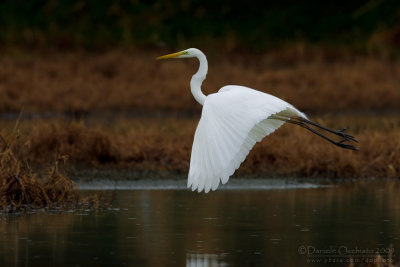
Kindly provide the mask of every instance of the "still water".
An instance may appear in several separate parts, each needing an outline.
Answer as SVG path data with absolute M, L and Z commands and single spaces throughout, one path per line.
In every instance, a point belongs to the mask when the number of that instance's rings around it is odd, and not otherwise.
M 0 215 L 0 266 L 304 266 L 308 265 L 349 266 L 350 257 L 355 260 L 373 260 L 377 251 L 386 259 L 391 252 L 395 263 L 399 263 L 400 237 L 400 181 L 347 182 L 326 186 L 310 183 L 296 183 L 278 182 L 258 187 L 236 186 L 207 194 L 194 193 L 183 189 L 185 182 L 175 181 L 168 186 L 155 184 L 131 187 L 135 190 L 120 190 L 128 187 L 119 186 L 107 191 L 115 196 L 113 207 L 104 211 L 41 212 L 15 215 Z

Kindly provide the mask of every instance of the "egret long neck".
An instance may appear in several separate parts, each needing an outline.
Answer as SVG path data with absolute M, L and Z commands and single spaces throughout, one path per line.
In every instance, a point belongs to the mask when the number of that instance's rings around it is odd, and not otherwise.
M 201 85 L 204 80 L 206 77 L 208 69 L 208 65 L 207 60 L 205 55 L 199 51 L 199 52 L 196 56 L 199 60 L 200 63 L 198 71 L 193 75 L 190 84 L 192 93 L 197 102 L 203 105 L 205 101 L 206 97 L 201 90 Z

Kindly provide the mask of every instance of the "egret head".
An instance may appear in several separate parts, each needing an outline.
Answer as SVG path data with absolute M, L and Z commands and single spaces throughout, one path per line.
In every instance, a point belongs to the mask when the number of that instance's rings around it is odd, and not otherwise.
M 195 48 L 191 48 L 178 52 L 162 56 L 155 58 L 158 60 L 162 59 L 177 58 L 187 58 L 196 57 L 198 53 L 199 50 Z

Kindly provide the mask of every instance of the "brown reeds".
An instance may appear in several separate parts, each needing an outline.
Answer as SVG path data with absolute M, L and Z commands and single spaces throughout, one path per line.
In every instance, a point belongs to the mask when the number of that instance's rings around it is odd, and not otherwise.
M 31 169 L 25 157 L 24 150 L 28 149 L 29 145 L 28 141 L 22 144 L 21 139 L 16 127 L 13 132 L 6 138 L 0 135 L 1 144 L 0 151 L 0 210 L 8 212 L 38 208 L 44 208 L 75 207 L 79 199 L 79 194 L 77 185 L 70 180 L 67 176 L 59 171 L 57 161 L 55 165 L 44 178 L 39 178 Z
M 191 146 L 201 107 L 194 100 L 189 89 L 190 76 L 196 71 L 197 63 L 191 60 L 172 60 L 168 62 L 158 62 L 153 59 L 167 51 L 161 51 L 132 49 L 107 51 L 95 54 L 77 51 L 64 53 L 56 52 L 47 53 L 19 51 L 0 56 L 0 113 L 17 112 L 23 108 L 26 114 L 49 114 L 50 119 L 27 119 L 21 122 L 21 130 L 28 136 L 19 142 L 30 144 L 19 152 L 34 166 L 54 165 L 54 155 L 66 155 L 70 166 L 77 169 L 123 169 L 133 173 L 184 174 L 188 172 Z M 400 68 L 399 59 L 382 56 L 342 54 L 296 47 L 259 55 L 222 54 L 217 56 L 215 51 L 205 51 L 209 56 L 210 73 L 204 83 L 205 94 L 213 93 L 225 84 L 242 84 L 271 93 L 290 102 L 307 113 L 311 119 L 336 130 L 350 125 L 349 133 L 356 136 L 360 143 L 360 152 L 347 151 L 333 146 L 303 130 L 291 125 L 286 125 L 260 143 L 256 145 L 238 171 L 236 175 L 293 176 L 339 178 L 399 178 L 400 172 L 400 119 L 398 115 L 400 99 Z M 1 135 L 7 128 L 8 120 L 2 120 Z M 101 114 L 108 114 L 104 119 Z
M 0 112 L 18 112 L 23 108 L 25 112 L 63 112 L 68 111 L 82 113 L 100 109 L 145 112 L 151 110 L 198 111 L 202 108 L 195 102 L 190 92 L 189 83 L 198 66 L 196 60 L 173 60 L 166 62 L 154 61 L 155 57 L 171 51 L 160 50 L 133 49 L 129 50 L 112 50 L 101 53 L 76 52 L 65 52 L 15 51 L 0 55 Z M 294 47 L 257 55 L 236 53 L 230 55 L 223 51 L 204 51 L 209 57 L 209 73 L 202 88 L 206 94 L 213 93 L 223 86 L 229 84 L 243 85 L 273 94 L 288 101 L 297 107 L 308 112 L 332 112 L 399 109 L 400 95 L 400 64 L 398 59 L 381 56 L 355 55 L 294 46 Z
M 153 174 L 157 176 L 185 175 L 189 168 L 190 154 L 197 118 L 175 119 L 171 118 L 153 119 L 118 119 L 111 123 L 97 118 L 86 122 L 63 120 L 29 120 L 21 122 L 21 129 L 31 134 L 25 141 L 30 143 L 29 148 L 24 151 L 26 157 L 33 165 L 48 166 L 55 159 L 49 155 L 68 155 L 69 166 L 79 169 L 117 169 L 146 176 Z M 358 152 L 350 151 L 339 148 L 295 125 L 285 125 L 256 145 L 237 172 L 238 176 L 259 175 L 267 176 L 343 178 L 400 178 L 400 119 L 369 116 L 357 118 L 335 116 L 337 117 L 312 118 L 317 121 L 332 128 L 338 128 L 348 125 L 354 126 L 348 131 L 355 135 L 360 142 Z

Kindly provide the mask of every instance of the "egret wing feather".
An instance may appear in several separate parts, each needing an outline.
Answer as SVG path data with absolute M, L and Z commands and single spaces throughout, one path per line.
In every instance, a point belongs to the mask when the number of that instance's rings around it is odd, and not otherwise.
M 284 120 L 271 119 L 271 115 L 278 114 L 282 117 L 289 119 L 292 116 L 298 116 L 306 118 L 306 116 L 288 103 L 274 96 L 245 87 L 239 86 L 226 86 L 220 89 L 218 93 L 208 95 L 204 103 L 201 119 L 195 133 L 190 163 L 190 167 L 188 181 L 188 186 L 195 190 L 209 192 L 211 189 L 216 190 L 220 182 L 224 184 L 229 180 L 229 178 L 245 159 L 255 144 L 284 124 Z

